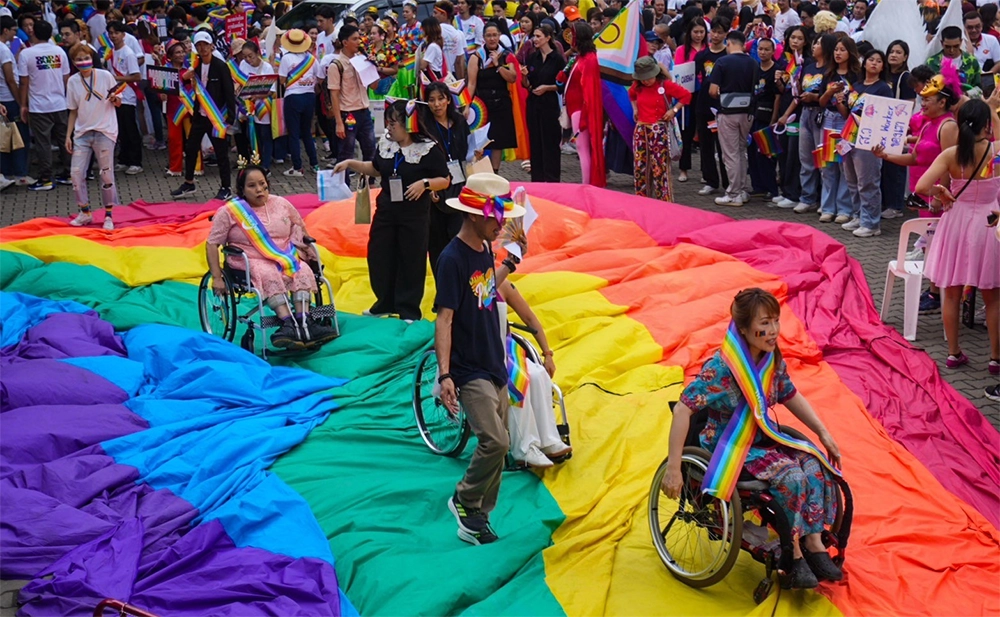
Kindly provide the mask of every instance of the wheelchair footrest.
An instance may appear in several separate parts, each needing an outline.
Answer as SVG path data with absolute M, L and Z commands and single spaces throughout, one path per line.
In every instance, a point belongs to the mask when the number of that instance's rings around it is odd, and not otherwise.
M 282 326 L 283 320 L 276 316 L 265 316 L 260 319 L 260 326 L 265 329 L 270 328 L 274 328 Z
M 310 314 L 314 319 L 321 319 L 336 316 L 336 310 L 334 304 L 325 304 L 320 306 L 316 306 L 311 309 Z

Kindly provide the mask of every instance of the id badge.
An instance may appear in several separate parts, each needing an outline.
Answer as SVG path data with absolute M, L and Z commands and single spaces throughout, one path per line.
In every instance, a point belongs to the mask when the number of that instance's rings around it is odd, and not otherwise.
M 403 183 L 401 177 L 397 176 L 391 176 L 389 182 L 390 198 L 392 202 L 400 202 L 404 201 Z
M 462 162 L 457 160 L 449 160 L 447 165 L 451 176 L 451 180 L 452 184 L 458 184 L 465 181 L 464 171 L 462 166 Z

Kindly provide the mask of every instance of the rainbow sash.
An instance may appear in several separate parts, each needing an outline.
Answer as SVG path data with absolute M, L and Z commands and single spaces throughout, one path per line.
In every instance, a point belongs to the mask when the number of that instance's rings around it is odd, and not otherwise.
M 780 428 L 768 415 L 767 396 L 772 386 L 777 368 L 774 353 L 769 353 L 754 367 L 752 356 L 745 340 L 736 327 L 735 323 L 731 323 L 721 348 L 720 353 L 746 400 L 734 413 L 719 440 L 713 453 L 702 484 L 702 492 L 726 500 L 730 499 L 758 429 L 777 443 L 816 456 L 829 471 L 839 477 L 841 474 L 818 448 L 806 440 L 800 440 L 781 433 Z
M 283 275 L 291 277 L 300 270 L 300 264 L 295 246 L 290 243 L 288 249 L 280 249 L 274 241 L 256 214 L 244 200 L 235 197 L 227 202 L 231 213 L 241 226 L 255 249 L 265 258 L 274 262 L 276 266 Z
M 180 125 L 186 115 L 194 116 L 194 94 L 193 89 L 186 88 L 182 84 L 179 90 L 179 99 L 181 104 L 176 111 L 173 118 L 174 125 Z
M 227 60 L 227 64 L 234 82 L 240 86 L 241 88 L 247 84 L 248 77 L 238 66 L 234 59 Z
M 193 79 L 194 95 L 195 100 L 199 103 L 206 112 L 207 117 L 212 126 L 212 133 L 215 138 L 224 138 L 226 135 L 226 127 L 225 120 L 220 110 L 206 90 L 203 84 L 196 78 Z
M 286 88 L 290 88 L 313 68 L 315 64 L 315 58 L 311 55 L 307 55 L 306 59 L 291 71 L 288 75 L 286 84 Z
M 527 392 L 529 381 L 526 352 L 509 333 L 507 339 L 507 350 L 508 390 L 511 405 L 519 407 L 523 405 Z

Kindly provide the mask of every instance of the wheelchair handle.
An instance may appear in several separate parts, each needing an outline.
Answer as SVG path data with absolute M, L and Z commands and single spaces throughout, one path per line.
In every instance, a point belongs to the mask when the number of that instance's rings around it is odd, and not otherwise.
M 304 234 L 303 238 L 303 242 L 306 244 L 315 244 L 316 242 L 315 238 L 312 237 Z
M 518 324 L 512 322 L 508 322 L 508 326 L 511 328 L 523 331 L 531 334 L 532 335 L 537 335 L 537 330 L 531 327 Z
M 222 247 L 223 254 L 228 255 L 243 255 L 244 251 L 238 247 L 226 245 Z

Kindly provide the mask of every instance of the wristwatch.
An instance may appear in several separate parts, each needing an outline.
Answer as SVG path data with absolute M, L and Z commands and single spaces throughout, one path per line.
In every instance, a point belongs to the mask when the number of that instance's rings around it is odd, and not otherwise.
M 429 180 L 425 178 L 424 180 L 423 178 L 423 185 L 426 190 L 429 190 L 430 188 L 430 184 Z

